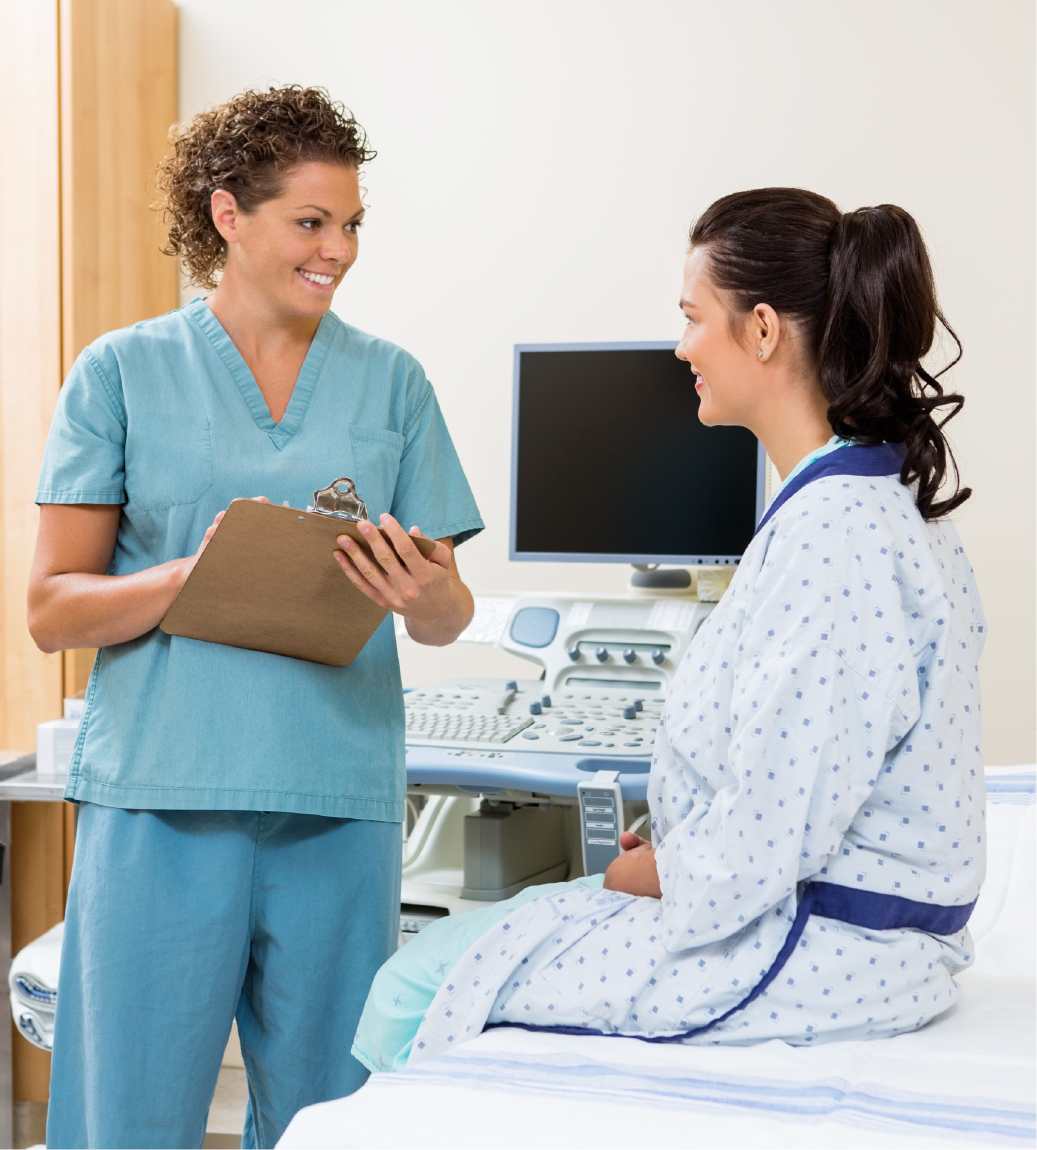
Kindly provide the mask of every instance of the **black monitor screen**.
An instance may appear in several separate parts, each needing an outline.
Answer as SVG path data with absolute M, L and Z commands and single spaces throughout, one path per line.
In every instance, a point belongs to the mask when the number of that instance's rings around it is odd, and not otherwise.
M 689 365 L 677 359 L 672 345 L 517 347 L 512 489 L 511 558 L 645 562 L 728 563 L 736 561 L 750 541 L 762 507 L 763 454 L 753 433 L 738 427 L 704 427 L 698 420 L 699 403 Z

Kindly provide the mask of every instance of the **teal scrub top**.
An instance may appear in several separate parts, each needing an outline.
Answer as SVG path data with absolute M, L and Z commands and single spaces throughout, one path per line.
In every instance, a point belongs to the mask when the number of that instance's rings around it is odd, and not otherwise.
M 61 392 L 46 446 L 36 503 L 123 505 L 110 575 L 124 575 L 195 553 L 215 515 L 237 497 L 265 495 L 273 502 L 306 507 L 315 491 L 340 476 L 353 477 L 373 519 L 390 511 L 406 529 L 416 524 L 429 536 L 462 542 L 484 527 L 434 394 L 418 361 L 397 346 L 365 334 L 329 313 L 321 320 L 282 421 L 276 425 L 245 362 L 206 303 L 198 299 L 178 311 L 105 335 L 80 354 Z M 269 810 L 401 822 L 405 810 L 404 710 L 392 615 L 388 616 L 351 666 L 340 668 L 168 635 L 159 630 L 97 652 L 65 798 L 125 808 Z

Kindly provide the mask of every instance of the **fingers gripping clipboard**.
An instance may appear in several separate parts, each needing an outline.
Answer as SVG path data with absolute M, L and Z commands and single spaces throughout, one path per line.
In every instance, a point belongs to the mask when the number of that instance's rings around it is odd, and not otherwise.
M 352 663 L 388 613 L 354 587 L 333 557 L 339 535 L 348 535 L 372 558 L 371 548 L 352 520 L 313 510 L 306 511 L 239 498 L 234 500 L 159 626 L 164 633 L 342 667 Z M 434 539 L 410 536 L 422 557 L 427 559 L 436 546 Z M 392 547 L 384 531 L 381 536 Z

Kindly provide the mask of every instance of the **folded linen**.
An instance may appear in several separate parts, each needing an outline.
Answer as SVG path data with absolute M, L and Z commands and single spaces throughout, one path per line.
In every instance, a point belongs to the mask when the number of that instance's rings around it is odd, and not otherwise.
M 26 1006 L 13 991 L 10 996 L 13 1017 L 18 1030 L 30 1043 L 47 1052 L 52 1052 L 55 1010 Z
M 11 993 L 28 1007 L 53 1010 L 56 1003 L 64 925 L 62 921 L 17 953 L 12 961 L 8 980 Z
M 49 1051 L 52 1045 L 64 924 L 60 923 L 20 951 L 13 959 L 8 977 L 12 1012 L 17 1029 L 28 1041 L 40 1048 Z

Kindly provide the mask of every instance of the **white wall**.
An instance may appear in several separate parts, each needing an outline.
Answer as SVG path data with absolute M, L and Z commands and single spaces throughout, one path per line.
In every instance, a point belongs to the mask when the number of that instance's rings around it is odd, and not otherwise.
M 830 195 L 845 209 L 878 202 L 898 202 L 916 215 L 930 243 L 946 312 L 967 350 L 952 379 L 969 401 L 953 428 L 961 469 L 976 493 L 957 517 L 988 608 L 989 641 L 983 661 L 988 763 L 1034 761 L 1034 742 L 1034 15 L 1031 0 L 838 0 L 682 0 L 525 0 L 517 4 L 319 0 L 181 0 L 181 109 L 184 117 L 247 86 L 276 82 L 320 83 L 351 107 L 380 153 L 365 174 L 370 210 L 359 261 L 336 298 L 336 311 L 352 323 L 402 344 L 419 357 L 434 383 L 489 529 L 459 551 L 462 571 L 474 589 L 620 590 L 627 571 L 614 566 L 508 564 L 507 545 L 511 355 L 514 342 L 677 339 L 680 327 L 676 305 L 687 226 L 695 215 L 721 194 L 760 185 L 799 185 Z M 411 643 L 404 672 L 413 681 L 470 666 L 478 648 L 417 652 Z M 494 674 L 515 666 L 500 652 L 478 664 Z

